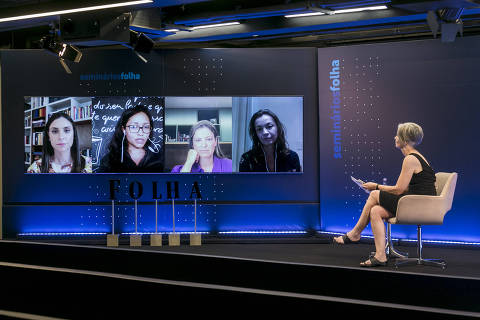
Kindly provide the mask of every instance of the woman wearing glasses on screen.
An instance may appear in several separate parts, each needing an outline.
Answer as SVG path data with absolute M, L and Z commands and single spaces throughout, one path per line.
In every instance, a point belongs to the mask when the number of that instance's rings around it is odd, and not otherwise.
M 163 154 L 158 145 L 152 141 L 153 133 L 153 120 L 148 110 L 148 108 L 142 105 L 127 109 L 123 112 L 116 126 L 113 136 L 107 149 L 107 153 L 102 159 L 97 172 L 104 173 L 120 173 L 124 172 L 133 173 L 146 172 L 150 173 L 163 171 Z
M 301 172 L 301 167 L 297 153 L 289 149 L 285 137 L 285 128 L 276 115 L 271 111 L 267 109 L 261 109 L 252 116 L 249 123 L 249 134 L 253 144 L 252 149 L 242 155 L 240 160 L 239 167 L 239 172 Z
M 224 156 L 220 148 L 219 137 L 217 130 L 211 122 L 206 120 L 198 121 L 191 129 L 190 134 L 189 149 L 185 163 L 174 167 L 171 172 L 177 173 L 182 172 L 202 173 L 203 172 L 232 172 L 232 161 Z
M 79 144 L 77 130 L 73 121 L 66 113 L 58 112 L 51 115 L 47 121 L 43 135 L 43 158 L 34 161 L 27 170 L 27 173 L 92 173 L 92 161 L 90 157 L 82 156 L 79 149 Z

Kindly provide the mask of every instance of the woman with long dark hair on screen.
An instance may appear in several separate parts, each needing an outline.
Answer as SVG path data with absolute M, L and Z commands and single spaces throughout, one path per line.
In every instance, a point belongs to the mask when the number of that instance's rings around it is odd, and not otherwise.
M 158 145 L 152 141 L 153 137 L 153 119 L 147 107 L 142 105 L 137 106 L 124 110 L 116 126 L 112 137 L 107 149 L 107 153 L 102 159 L 97 172 L 104 173 L 116 173 L 129 172 L 133 173 L 146 172 L 151 173 L 155 172 L 159 173 L 163 171 L 163 154 Z
M 288 149 L 288 145 L 285 136 L 285 128 L 277 116 L 273 112 L 268 109 L 261 109 L 252 116 L 249 123 L 249 134 L 253 144 L 252 149 L 242 155 L 239 165 L 239 172 L 301 172 L 301 168 L 298 155 L 292 150 Z
M 190 131 L 189 150 L 184 164 L 175 166 L 171 172 L 175 173 L 182 172 L 190 172 L 194 173 L 207 172 L 232 172 L 232 161 L 224 156 L 220 146 L 219 135 L 214 125 L 210 121 L 202 120 L 193 125 Z
M 35 160 L 27 170 L 28 173 L 92 173 L 92 162 L 90 157 L 82 156 L 79 149 L 79 145 L 77 129 L 71 117 L 61 111 L 56 113 L 51 114 L 46 124 L 43 134 L 43 148 L 42 159 Z
M 435 173 L 425 158 L 415 147 L 420 144 L 423 138 L 423 129 L 417 124 L 409 122 L 399 124 L 395 138 L 395 147 L 401 151 L 404 157 L 400 174 L 394 186 L 381 185 L 373 182 L 368 182 L 362 185 L 365 189 L 371 192 L 365 204 L 359 219 L 357 223 L 352 230 L 341 236 L 333 238 L 333 242 L 337 244 L 345 244 L 358 243 L 361 237 L 361 233 L 370 221 L 374 238 L 376 250 L 375 255 L 364 262 L 360 263 L 361 266 L 366 267 L 385 266 L 387 262 L 385 247 L 385 230 L 384 219 L 388 219 L 395 216 L 399 199 L 407 194 L 436 195 L 435 182 L 436 180 Z

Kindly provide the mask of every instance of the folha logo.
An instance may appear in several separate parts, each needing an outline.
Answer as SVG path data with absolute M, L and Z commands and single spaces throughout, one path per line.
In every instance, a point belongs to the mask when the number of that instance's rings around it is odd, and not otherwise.
M 102 73 L 80 74 L 80 80 L 83 81 L 100 81 L 121 80 L 140 80 L 141 78 L 141 74 L 130 71 L 131 72 L 111 73 L 105 73 L 107 72 Z

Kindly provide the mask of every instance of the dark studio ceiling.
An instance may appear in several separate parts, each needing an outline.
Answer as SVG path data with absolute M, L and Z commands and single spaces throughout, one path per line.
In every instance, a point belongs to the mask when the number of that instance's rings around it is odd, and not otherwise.
M 393 41 L 436 37 L 441 41 L 453 41 L 455 37 L 480 34 L 480 0 L 414 1 L 410 0 L 368 1 L 329 0 L 323 1 L 275 0 L 237 0 L 233 1 L 207 0 L 154 0 L 150 2 L 75 13 L 64 13 L 65 10 L 133 1 L 121 0 L 60 1 L 56 0 L 0 0 L 0 49 L 19 49 L 38 48 L 38 39 L 47 34 L 55 34 L 63 41 L 81 47 L 113 47 L 127 43 L 132 31 L 143 33 L 155 42 L 155 48 L 234 47 L 287 47 L 291 46 L 312 47 L 321 47 L 364 42 Z M 46 12 L 55 12 L 49 16 L 12 20 L 10 18 Z M 343 12 L 347 9 L 359 9 L 364 7 L 382 9 L 351 12 Z M 235 24 L 206 28 L 197 28 L 203 26 L 224 23 Z M 320 14 L 296 17 L 287 17 L 291 14 Z

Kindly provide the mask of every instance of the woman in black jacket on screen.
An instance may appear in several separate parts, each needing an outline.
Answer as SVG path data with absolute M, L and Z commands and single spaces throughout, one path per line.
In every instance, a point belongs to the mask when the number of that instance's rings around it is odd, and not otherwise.
M 239 167 L 239 172 L 301 172 L 301 167 L 297 153 L 289 149 L 285 137 L 285 128 L 276 115 L 268 109 L 261 109 L 252 116 L 249 123 L 249 134 L 253 144 L 252 149 L 244 153 L 241 157 Z

